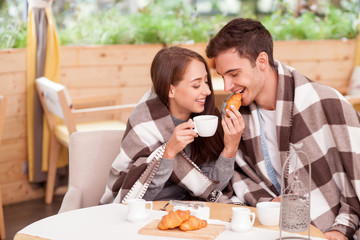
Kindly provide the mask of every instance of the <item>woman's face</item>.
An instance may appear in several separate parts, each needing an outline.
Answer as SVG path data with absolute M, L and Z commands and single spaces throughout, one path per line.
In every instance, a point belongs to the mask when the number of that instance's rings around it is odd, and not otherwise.
M 207 72 L 204 63 L 198 60 L 192 59 L 189 64 L 182 79 L 176 86 L 170 85 L 169 96 L 169 110 L 173 116 L 179 119 L 185 120 L 189 118 L 191 113 L 201 113 L 204 109 L 205 105 L 206 97 L 210 95 L 211 93 L 208 83 Z

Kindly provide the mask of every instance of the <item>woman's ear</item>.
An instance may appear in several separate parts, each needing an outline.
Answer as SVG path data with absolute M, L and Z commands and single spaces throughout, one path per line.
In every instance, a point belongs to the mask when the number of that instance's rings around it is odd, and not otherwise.
M 170 98 L 174 98 L 175 93 L 175 89 L 173 85 L 170 85 L 169 92 L 168 98 L 169 97 Z
M 263 52 L 261 52 L 258 56 L 256 60 L 256 62 L 258 66 L 261 69 L 259 70 L 264 70 L 265 68 L 268 64 L 268 57 L 267 53 Z

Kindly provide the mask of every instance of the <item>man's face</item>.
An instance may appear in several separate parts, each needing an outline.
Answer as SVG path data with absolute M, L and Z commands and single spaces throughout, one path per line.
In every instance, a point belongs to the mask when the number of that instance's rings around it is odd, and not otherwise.
M 249 59 L 240 57 L 235 48 L 233 48 L 222 52 L 216 57 L 214 59 L 217 73 L 221 75 L 223 79 L 224 83 L 224 89 L 227 93 L 228 91 L 235 92 L 242 92 L 242 105 L 246 106 L 255 100 L 263 88 L 264 84 L 264 80 L 261 72 L 258 66 L 257 61 L 253 67 Z

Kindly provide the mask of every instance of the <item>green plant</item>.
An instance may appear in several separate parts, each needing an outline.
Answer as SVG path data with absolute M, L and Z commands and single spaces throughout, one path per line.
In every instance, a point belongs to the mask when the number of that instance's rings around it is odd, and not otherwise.
M 65 28 L 58 30 L 59 38 L 62 45 L 75 45 L 98 44 L 102 44 L 131 43 L 133 36 L 131 27 L 130 19 L 127 18 L 119 14 L 113 8 L 113 10 L 105 12 L 100 11 L 89 16 L 78 15 L 73 18 Z
M 312 12 L 308 12 L 296 17 L 292 12 L 281 9 L 278 10 L 269 16 L 263 19 L 262 22 L 273 36 L 274 40 L 313 39 L 335 39 L 348 38 L 350 39 L 355 38 L 358 33 L 357 2 L 353 0 L 348 2 L 341 8 L 337 8 L 331 5 L 327 6 L 324 16 L 319 16 Z
M 165 45 L 180 42 L 207 42 L 214 32 L 214 26 L 224 25 L 226 21 L 225 17 L 221 16 L 216 16 L 204 18 L 197 16 L 195 11 L 182 3 L 182 1 L 160 1 L 154 1 L 137 13 L 130 15 L 125 15 L 115 8 L 105 11 L 92 14 L 87 16 L 83 16 L 75 13 L 72 20 L 63 29 L 59 30 L 60 42 L 65 45 L 72 44 L 117 44 L 115 43 L 130 44 L 159 43 Z
M 22 48 L 26 47 L 27 32 L 27 28 L 26 24 L 22 21 L 20 21 L 16 18 L 6 14 L 1 14 L 0 19 L 0 49 L 13 48 Z
M 65 14 L 55 15 L 58 28 L 58 34 L 61 45 L 120 44 L 134 44 L 159 43 L 163 45 L 188 42 L 207 42 L 229 19 L 222 15 L 210 16 L 199 16 L 194 8 L 190 5 L 185 5 L 182 0 L 153 0 L 150 4 L 140 11 L 130 15 L 125 14 L 115 7 L 108 10 L 95 11 L 90 14 L 83 14 L 82 9 L 71 8 Z M 281 9 L 260 20 L 271 33 L 275 40 L 312 39 L 326 39 L 355 38 L 358 33 L 358 11 L 357 0 L 341 1 L 341 9 L 329 5 L 321 16 L 309 11 L 304 13 L 297 17 L 291 12 Z M 19 48 L 26 47 L 27 27 L 25 23 L 17 18 L 1 13 L 0 20 L 0 48 Z M 255 17 L 248 13 L 247 16 Z

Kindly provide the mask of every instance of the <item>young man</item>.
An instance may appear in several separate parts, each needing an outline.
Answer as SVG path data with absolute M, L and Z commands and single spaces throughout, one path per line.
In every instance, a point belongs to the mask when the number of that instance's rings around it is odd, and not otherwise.
M 209 42 L 206 51 L 208 57 L 214 59 L 216 70 L 223 78 L 225 91 L 242 93 L 242 106 L 240 112 L 245 122 L 245 126 L 236 157 L 236 171 L 231 180 L 232 189 L 227 195 L 232 202 L 238 202 L 253 206 L 262 201 L 280 201 L 281 181 L 283 164 L 292 151 L 300 149 L 309 156 L 311 163 L 311 223 L 323 231 L 328 239 L 351 239 L 359 227 L 360 206 L 359 202 L 360 194 L 360 117 L 342 95 L 332 88 L 313 82 L 294 69 L 273 60 L 273 41 L 270 34 L 261 23 L 255 20 L 238 18 L 231 21 Z M 309 165 L 306 158 L 298 154 L 301 164 L 295 168 L 293 163 L 287 166 L 285 173 L 285 187 L 291 180 L 295 169 L 299 168 L 300 180 L 306 184 L 309 178 Z

